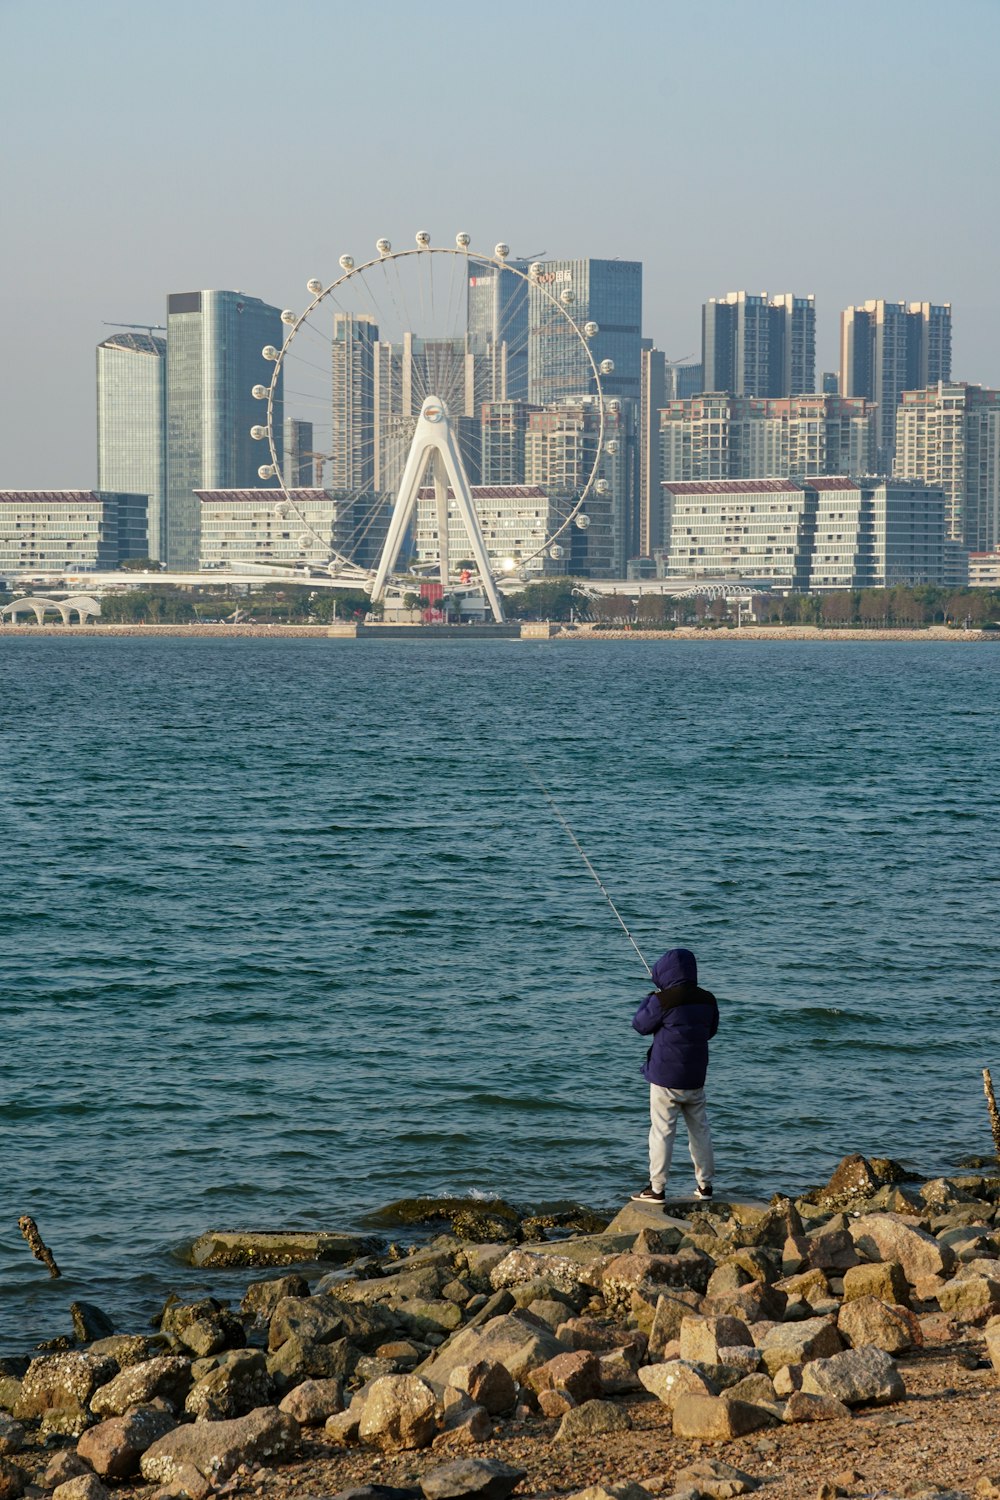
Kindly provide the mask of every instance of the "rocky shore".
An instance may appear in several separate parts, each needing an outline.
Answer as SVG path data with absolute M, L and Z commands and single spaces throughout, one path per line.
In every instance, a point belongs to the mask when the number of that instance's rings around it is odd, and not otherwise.
M 411 1248 L 347 1235 L 208 1234 L 190 1248 L 193 1265 L 256 1267 L 240 1306 L 171 1297 L 148 1331 L 118 1331 L 95 1306 L 73 1304 L 74 1335 L 32 1355 L 0 1361 L 0 1500 L 105 1500 L 109 1493 L 152 1500 L 208 1500 L 211 1495 L 350 1496 L 355 1500 L 505 1500 L 505 1496 L 586 1496 L 586 1500 L 698 1500 L 760 1491 L 772 1500 L 850 1496 L 1000 1497 L 1000 1166 L 985 1160 L 957 1176 L 915 1183 L 893 1161 L 846 1157 L 826 1186 L 794 1201 L 629 1204 L 609 1223 L 585 1210 L 546 1217 L 523 1216 L 505 1203 L 417 1200 L 395 1206 L 387 1224 L 423 1224 L 426 1239 Z

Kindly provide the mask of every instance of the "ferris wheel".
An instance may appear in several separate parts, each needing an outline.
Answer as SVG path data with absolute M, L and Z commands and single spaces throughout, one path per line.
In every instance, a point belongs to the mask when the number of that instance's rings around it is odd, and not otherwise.
M 373 256 L 361 262 L 344 253 L 333 281 L 309 280 L 305 311 L 284 310 L 285 342 L 262 350 L 274 367 L 269 385 L 254 385 L 253 395 L 266 404 L 266 420 L 251 429 L 270 451 L 258 474 L 276 481 L 274 512 L 301 561 L 363 585 L 375 600 L 435 578 L 447 593 L 460 586 L 483 589 L 495 619 L 504 617 L 497 582 L 507 578 L 526 582 L 566 570 L 585 542 L 592 507 L 610 488 L 600 473 L 606 422 L 601 378 L 613 372 L 612 360 L 596 361 L 590 345 L 600 329 L 580 313 L 572 285 L 539 261 L 513 261 L 505 243 L 485 255 L 472 250 L 468 233 L 457 234 L 454 246 L 432 245 L 429 233 L 418 232 L 413 248 L 394 249 L 388 239 L 378 239 Z M 529 370 L 529 340 L 534 337 L 536 368 Z

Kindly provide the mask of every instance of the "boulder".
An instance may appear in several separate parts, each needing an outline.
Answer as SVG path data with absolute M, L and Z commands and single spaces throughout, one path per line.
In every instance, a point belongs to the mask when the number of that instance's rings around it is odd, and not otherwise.
M 631 1480 L 615 1484 L 598 1484 L 577 1492 L 568 1500 L 651 1500 L 650 1491 Z
M 822 1208 L 845 1200 L 872 1196 L 882 1184 L 877 1174 L 864 1156 L 855 1153 L 844 1157 L 836 1167 L 827 1184 L 816 1196 L 816 1202 Z
M 291 1456 L 299 1435 L 299 1427 L 292 1417 L 273 1407 L 257 1410 L 237 1419 L 217 1422 L 197 1422 L 181 1425 L 153 1444 L 142 1457 L 140 1465 L 143 1478 L 150 1483 L 169 1484 L 185 1466 L 190 1465 L 214 1485 L 222 1485 L 242 1464 L 259 1464 L 262 1460 L 281 1459 Z
M 837 1320 L 838 1331 L 850 1347 L 872 1345 L 892 1354 L 900 1353 L 924 1341 L 918 1321 L 909 1309 L 892 1306 L 875 1297 L 854 1298 L 842 1304 Z
M 429 1334 L 447 1334 L 462 1326 L 462 1310 L 455 1302 L 444 1299 L 407 1298 L 403 1299 L 393 1299 L 386 1305 L 393 1314 L 396 1322 L 407 1334 L 424 1339 Z
M 729 1315 L 749 1324 L 761 1321 L 780 1321 L 785 1314 L 788 1298 L 785 1292 L 756 1279 L 746 1284 L 735 1291 L 710 1298 L 706 1296 L 703 1306 L 703 1312 L 719 1315 Z
M 913 1285 L 917 1276 L 950 1274 L 956 1257 L 949 1246 L 940 1244 L 929 1234 L 897 1214 L 880 1213 L 865 1215 L 850 1223 L 850 1233 L 856 1247 L 869 1260 L 898 1261 L 908 1282 Z
M 161 1399 L 177 1411 L 181 1409 L 192 1381 L 190 1359 L 178 1356 L 160 1356 L 139 1364 L 130 1366 L 96 1390 L 91 1398 L 90 1410 L 99 1416 L 122 1415 L 133 1406 L 142 1405 Z
M 250 1283 L 243 1297 L 240 1310 L 243 1315 L 259 1322 L 268 1321 L 279 1303 L 286 1298 L 304 1299 L 310 1296 L 309 1284 L 300 1273 L 291 1273 L 284 1276 Z
M 937 1299 L 941 1309 L 958 1322 L 971 1323 L 985 1319 L 1000 1312 L 1000 1265 L 996 1263 L 996 1276 L 964 1276 L 944 1283 L 938 1292 Z
M 113 1320 L 101 1309 L 94 1304 L 84 1301 L 75 1301 L 70 1304 L 70 1312 L 73 1324 L 74 1336 L 79 1343 L 88 1344 L 113 1336 L 115 1330 Z
M 90 1500 L 107 1500 L 108 1491 L 99 1478 L 92 1473 L 74 1477 L 57 1486 L 53 1493 L 53 1500 Z
M 449 1385 L 467 1394 L 473 1402 L 481 1406 L 491 1415 L 500 1415 L 513 1410 L 517 1400 L 517 1385 L 507 1368 L 497 1361 L 483 1360 L 470 1365 L 459 1366 L 453 1369 L 448 1378 Z
M 123 1480 L 138 1473 L 141 1457 L 152 1444 L 177 1426 L 176 1417 L 168 1411 L 149 1406 L 134 1408 L 124 1415 L 109 1418 L 86 1431 L 81 1437 L 77 1446 L 77 1453 L 98 1476 L 114 1480 Z
M 650 1356 L 660 1356 L 668 1343 L 679 1338 L 682 1321 L 700 1308 L 702 1298 L 696 1292 L 672 1291 L 658 1295 L 648 1334 L 648 1347 Z
M 135 1334 L 130 1335 L 118 1334 L 91 1343 L 88 1353 L 110 1356 L 122 1371 L 131 1366 L 144 1362 L 157 1356 L 161 1351 L 161 1340 Z
M 344 1400 L 342 1383 L 338 1378 L 321 1380 L 307 1379 L 287 1393 L 279 1404 L 279 1409 L 293 1417 L 302 1427 L 323 1425 L 329 1416 L 344 1411 Z
M 601 1381 L 600 1366 L 597 1356 L 590 1350 L 579 1350 L 560 1354 L 529 1372 L 525 1382 L 536 1394 L 548 1390 L 565 1391 L 577 1405 L 599 1397 L 603 1394 Z
M 396 1334 L 396 1323 L 390 1311 L 381 1305 L 360 1306 L 321 1293 L 307 1298 L 283 1298 L 276 1306 L 269 1325 L 268 1346 L 273 1353 L 292 1335 L 319 1344 L 348 1339 L 360 1349 L 370 1350 Z
M 860 1255 L 847 1227 L 827 1229 L 808 1238 L 808 1265 L 830 1274 L 841 1275 L 858 1263 Z
M 418 1367 L 418 1373 L 430 1380 L 445 1385 L 453 1368 L 486 1360 L 502 1363 L 516 1381 L 522 1381 L 530 1370 L 563 1352 L 564 1348 L 550 1330 L 526 1318 L 524 1312 L 506 1314 L 493 1318 L 482 1327 L 468 1326 L 460 1331 L 439 1351 Z
M 28 1474 L 9 1457 L 0 1457 L 0 1500 L 17 1500 L 23 1493 L 28 1481 Z
M 293 1231 L 281 1233 L 262 1233 L 217 1231 L 203 1234 L 189 1247 L 188 1260 L 196 1267 L 275 1266 L 329 1262 L 345 1264 L 367 1254 L 376 1254 L 381 1247 L 379 1239 L 332 1232 L 320 1233 Z
M 0 1410 L 12 1412 L 17 1402 L 22 1383 L 20 1378 L 0 1372 Z
M 740 1437 L 764 1427 L 776 1425 L 777 1419 L 772 1413 L 759 1406 L 726 1397 L 685 1393 L 679 1397 L 673 1408 L 672 1424 L 674 1437 L 714 1442 L 728 1441 Z
M 859 1264 L 846 1270 L 843 1277 L 843 1298 L 845 1302 L 858 1298 L 876 1297 L 887 1303 L 909 1305 L 909 1287 L 901 1266 L 898 1261 L 890 1260 Z
M 676 1472 L 673 1483 L 677 1491 L 696 1491 L 699 1497 L 705 1497 L 709 1500 L 729 1500 L 733 1497 L 753 1492 L 759 1487 L 760 1481 L 740 1469 L 711 1458 L 704 1457 Z
M 276 1390 L 282 1393 L 307 1379 L 323 1380 L 346 1377 L 352 1373 L 359 1361 L 358 1351 L 347 1339 L 340 1339 L 330 1343 L 318 1343 L 298 1335 L 292 1335 L 283 1342 L 279 1349 L 267 1356 L 267 1370 Z
M 556 1441 L 572 1441 L 587 1437 L 630 1430 L 632 1424 L 630 1418 L 625 1410 L 612 1402 L 593 1398 L 566 1412 L 555 1434 Z
M 494 1459 L 461 1459 L 425 1473 L 420 1480 L 420 1487 L 426 1500 L 480 1500 L 505 1500 L 526 1476 L 526 1471 L 513 1467 Z
M 437 1431 L 439 1411 L 437 1400 L 431 1386 L 416 1374 L 384 1376 L 374 1381 L 367 1390 L 359 1424 L 359 1438 L 384 1451 L 397 1451 L 427 1447 Z
M 641 1367 L 637 1373 L 641 1385 L 671 1411 L 682 1394 L 717 1395 L 717 1389 L 703 1371 L 695 1363 L 679 1359 Z
M 645 1353 L 645 1340 L 642 1345 L 635 1343 L 630 1343 L 598 1355 L 600 1382 L 604 1393 L 617 1394 L 640 1388 L 637 1373 Z
M 582 1283 L 593 1286 L 599 1285 L 599 1268 L 604 1258 L 589 1266 L 565 1256 L 518 1248 L 509 1252 L 506 1257 L 495 1265 L 490 1274 L 490 1283 L 496 1289 L 508 1288 L 525 1283 L 544 1281 L 551 1287 L 565 1292 L 577 1300 Z
M 773 1377 L 784 1365 L 800 1365 L 835 1354 L 843 1348 L 843 1342 L 832 1319 L 823 1317 L 807 1319 L 796 1323 L 775 1325 L 760 1334 L 757 1342 L 767 1373 Z
M 784 1406 L 783 1419 L 786 1423 L 816 1422 L 851 1417 L 850 1408 L 842 1401 L 832 1396 L 807 1393 L 803 1391 L 796 1391 L 790 1394 Z
M 32 1360 L 22 1380 L 13 1414 L 18 1419 L 41 1418 L 42 1432 L 78 1437 L 91 1422 L 90 1401 L 95 1392 L 116 1373 L 118 1367 L 110 1357 L 79 1352 L 67 1352 L 41 1356 Z
M 808 1394 L 831 1396 L 850 1406 L 866 1404 L 885 1405 L 906 1398 L 905 1384 L 893 1360 L 884 1350 L 869 1346 L 862 1346 L 811 1362 L 802 1371 L 802 1390 Z
M 476 1446 L 489 1439 L 493 1433 L 493 1421 L 483 1406 L 467 1401 L 463 1407 L 450 1409 L 445 1412 L 444 1426 L 432 1441 L 432 1449 L 452 1451 L 466 1447 Z
M 610 1258 L 604 1263 L 601 1274 L 601 1289 L 608 1307 L 617 1306 L 628 1307 L 631 1291 L 641 1285 L 649 1284 L 661 1288 L 682 1288 L 704 1294 L 714 1266 L 712 1259 L 701 1251 L 689 1248 L 670 1255 L 644 1255 L 628 1252 Z
M 682 1319 L 679 1336 L 681 1359 L 691 1362 L 720 1363 L 719 1348 L 740 1345 L 753 1347 L 753 1339 L 747 1326 L 741 1319 L 731 1316 L 711 1317 L 687 1316 Z
M 623 1323 L 587 1317 L 569 1318 L 557 1325 L 556 1336 L 561 1346 L 572 1349 L 588 1349 L 598 1353 L 609 1351 L 638 1336 L 635 1330 L 631 1330 Z
M 190 1389 L 185 1401 L 185 1412 L 197 1418 L 214 1421 L 236 1418 L 270 1404 L 274 1395 L 274 1387 L 264 1354 L 260 1351 L 243 1349 L 230 1354 Z
M 0 1412 L 0 1456 L 10 1456 L 18 1452 L 24 1446 L 25 1434 L 24 1426 L 5 1412 Z
M 754 1404 L 773 1406 L 779 1402 L 774 1384 L 768 1375 L 761 1373 L 751 1373 L 744 1376 L 725 1391 L 729 1400 L 739 1400 Z

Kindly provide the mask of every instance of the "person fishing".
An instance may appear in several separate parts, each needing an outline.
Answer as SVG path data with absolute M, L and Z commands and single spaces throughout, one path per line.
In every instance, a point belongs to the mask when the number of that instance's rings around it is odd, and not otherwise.
M 650 1086 L 649 1183 L 631 1196 L 633 1201 L 663 1204 L 678 1119 L 683 1115 L 697 1186 L 693 1197 L 704 1200 L 713 1197 L 714 1155 L 705 1099 L 705 1083 L 709 1058 L 709 1041 L 718 1031 L 719 1013 L 715 996 L 697 984 L 697 962 L 693 951 L 678 947 L 663 954 L 654 964 L 650 975 L 655 986 L 632 1017 L 633 1029 L 653 1039 L 641 1071 Z

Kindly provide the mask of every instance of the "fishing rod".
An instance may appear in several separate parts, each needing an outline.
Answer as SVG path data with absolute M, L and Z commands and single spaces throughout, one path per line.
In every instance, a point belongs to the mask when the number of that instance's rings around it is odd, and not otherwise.
M 618 922 L 643 965 L 648 976 L 652 979 L 652 970 L 626 924 L 605 885 L 553 797 L 536 772 L 527 762 L 521 760 L 521 765 L 541 791 L 563 829 L 569 838 L 614 914 Z

